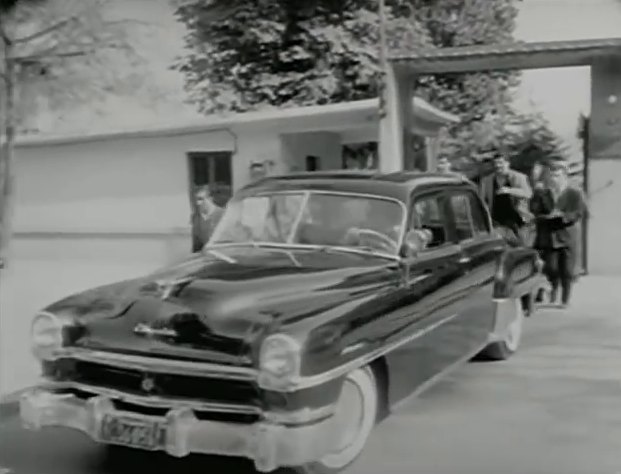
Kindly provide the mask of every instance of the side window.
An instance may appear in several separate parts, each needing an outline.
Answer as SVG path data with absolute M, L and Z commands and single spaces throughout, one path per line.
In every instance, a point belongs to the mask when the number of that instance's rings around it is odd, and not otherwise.
M 454 220 L 457 237 L 460 241 L 471 239 L 475 235 L 471 217 L 470 206 L 470 200 L 467 194 L 461 193 L 459 194 L 454 194 L 450 196 L 450 204 Z
M 476 235 L 486 235 L 490 233 L 489 222 L 485 209 L 484 209 L 480 200 L 475 193 L 469 191 L 468 195 L 470 203 L 470 207 L 475 234 Z
M 427 248 L 433 248 L 441 246 L 447 242 L 446 220 L 443 211 L 441 199 L 439 195 L 430 195 L 417 198 L 414 202 L 410 229 L 426 229 L 430 231 L 432 235 L 431 241 L 427 244 Z

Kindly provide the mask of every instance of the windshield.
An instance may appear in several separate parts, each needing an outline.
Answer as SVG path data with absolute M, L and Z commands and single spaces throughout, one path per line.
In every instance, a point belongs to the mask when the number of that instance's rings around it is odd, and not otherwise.
M 378 197 L 301 191 L 297 192 L 263 193 L 258 195 L 237 197 L 230 201 L 223 216 L 209 241 L 209 245 L 229 243 L 263 243 L 347 247 L 380 252 L 390 254 L 396 254 L 404 220 L 404 209 L 398 202 Z

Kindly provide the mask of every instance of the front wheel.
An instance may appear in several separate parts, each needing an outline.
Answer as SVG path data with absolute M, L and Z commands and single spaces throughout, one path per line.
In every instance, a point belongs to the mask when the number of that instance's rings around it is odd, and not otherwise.
M 502 340 L 494 342 L 487 346 L 480 354 L 482 358 L 489 360 L 505 360 L 512 356 L 518 349 L 520 345 L 522 336 L 525 314 L 520 298 L 513 300 L 513 307 L 515 315 L 514 320 L 510 323 Z
M 366 367 L 352 371 L 345 379 L 337 406 L 334 420 L 336 428 L 333 451 L 323 456 L 320 460 L 301 466 L 294 467 L 294 471 L 300 474 L 333 474 L 341 471 L 354 462 L 362 452 L 375 425 L 378 411 L 378 394 L 377 381 L 371 368 Z

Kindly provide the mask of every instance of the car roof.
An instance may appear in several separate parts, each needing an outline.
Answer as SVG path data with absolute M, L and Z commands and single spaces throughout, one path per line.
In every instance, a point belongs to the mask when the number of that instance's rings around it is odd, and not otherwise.
M 409 171 L 403 171 L 388 173 L 384 173 L 372 170 L 335 170 L 292 173 L 268 177 L 246 186 L 242 190 L 263 191 L 307 190 L 333 191 L 378 195 L 407 202 L 412 192 L 416 190 L 440 186 L 451 186 L 472 184 L 467 178 L 457 173 L 448 173 Z

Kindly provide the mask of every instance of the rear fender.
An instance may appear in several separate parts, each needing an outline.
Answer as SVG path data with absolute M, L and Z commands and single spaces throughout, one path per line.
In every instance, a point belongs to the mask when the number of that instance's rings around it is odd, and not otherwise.
M 535 250 L 527 248 L 508 248 L 499 256 L 496 274 L 494 284 L 494 300 L 515 299 L 521 299 L 528 295 L 532 295 L 540 289 L 546 287 L 547 281 L 542 272 L 543 266 L 538 254 Z

